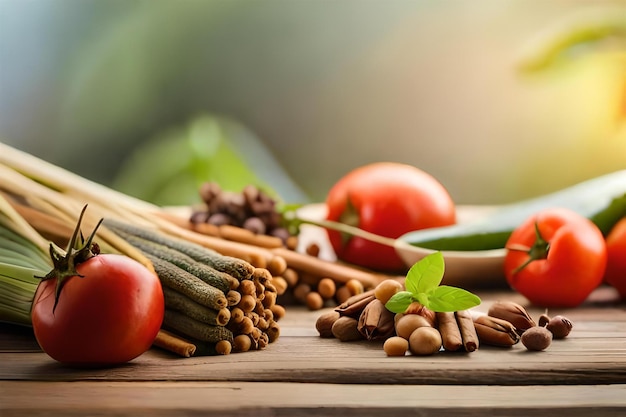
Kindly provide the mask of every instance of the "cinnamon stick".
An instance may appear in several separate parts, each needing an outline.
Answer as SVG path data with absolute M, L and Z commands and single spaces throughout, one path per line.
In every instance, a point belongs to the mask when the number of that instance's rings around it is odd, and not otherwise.
M 394 334 L 394 313 L 385 308 L 384 304 L 379 299 L 375 299 L 366 305 L 359 317 L 358 325 L 357 329 L 363 336 L 367 340 L 385 340 Z
M 276 248 L 284 246 L 283 241 L 279 237 L 262 234 L 256 234 L 251 231 L 244 228 L 231 225 L 223 225 L 219 227 L 219 236 L 224 239 L 266 248 Z
M 374 289 L 366 291 L 360 294 L 355 295 L 349 298 L 343 303 L 335 308 L 335 311 L 339 312 L 341 316 L 348 316 L 358 318 L 367 305 L 371 302 L 376 299 L 374 293 Z
M 446 351 L 459 351 L 463 346 L 463 342 L 461 332 L 455 316 L 455 312 L 437 312 L 436 315 L 439 330 L 443 340 L 443 346 Z
M 479 348 L 479 341 L 473 319 L 469 311 L 467 310 L 462 310 L 455 312 L 456 319 L 461 335 L 464 347 L 467 352 L 472 352 Z
M 357 279 L 367 288 L 373 288 L 380 282 L 385 279 L 390 278 L 390 276 L 372 272 L 352 266 L 335 262 L 325 260 L 305 254 L 297 252 L 284 248 L 276 248 L 270 250 L 273 254 L 282 256 L 286 261 L 288 266 L 297 270 L 321 277 L 329 277 L 340 283 L 346 283 L 352 279 Z
M 167 350 L 180 356 L 187 358 L 193 356 L 196 351 L 196 346 L 192 343 L 166 330 L 161 329 L 158 333 L 156 338 L 153 344 L 158 347 Z

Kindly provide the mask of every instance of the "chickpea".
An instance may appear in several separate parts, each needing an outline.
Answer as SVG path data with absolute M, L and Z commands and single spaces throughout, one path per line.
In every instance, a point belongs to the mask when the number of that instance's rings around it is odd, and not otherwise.
M 402 285 L 399 281 L 391 279 L 386 279 L 378 284 L 375 289 L 375 297 L 385 305 L 391 297 L 403 289 Z
M 413 331 L 409 338 L 409 349 L 413 355 L 431 355 L 437 353 L 441 349 L 442 343 L 442 338 L 440 332 L 434 328 L 429 326 L 427 327 L 420 327 Z
M 306 299 L 308 293 L 311 292 L 311 286 L 308 284 L 304 283 L 300 283 L 293 289 L 293 294 L 296 299 L 297 300 L 302 303 L 305 303 Z
M 293 288 L 294 287 L 298 284 L 299 277 L 297 272 L 293 269 L 288 267 L 284 270 L 282 274 L 283 278 L 287 281 L 289 287 Z
M 335 295 L 335 299 L 338 304 L 340 304 L 344 303 L 347 299 L 351 297 L 351 294 L 349 289 L 344 285 L 337 287 L 337 289 Z
M 405 356 L 405 355 L 409 348 L 409 344 L 408 340 L 398 336 L 394 336 L 389 338 L 385 341 L 383 345 L 383 349 L 387 356 Z
M 345 286 L 349 289 L 351 295 L 355 295 L 363 293 L 365 290 L 363 284 L 359 280 L 355 279 L 351 279 L 346 282 Z
M 324 305 L 324 300 L 318 292 L 312 291 L 307 294 L 306 299 L 306 306 L 311 310 L 317 310 L 321 309 Z
M 322 297 L 325 300 L 331 299 L 335 295 L 336 291 L 336 285 L 334 281 L 330 278 L 322 278 L 319 282 L 317 287 L 317 291 Z

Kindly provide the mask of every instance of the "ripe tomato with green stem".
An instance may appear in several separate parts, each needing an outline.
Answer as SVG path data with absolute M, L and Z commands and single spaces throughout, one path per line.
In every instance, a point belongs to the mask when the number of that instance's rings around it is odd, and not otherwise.
M 379 162 L 360 167 L 350 172 L 338 181 L 330 190 L 326 200 L 327 212 L 326 220 L 343 223 L 383 237 L 396 238 L 408 232 L 421 229 L 451 225 L 456 222 L 456 213 L 454 201 L 442 184 L 431 175 L 411 165 L 388 162 Z M 407 267 L 392 247 L 334 230 L 327 229 L 329 239 L 338 258 L 347 262 L 381 271 L 404 271 Z
M 528 219 L 511 234 L 506 244 L 507 252 L 504 263 L 504 273 L 510 286 L 534 304 L 543 307 L 577 307 L 602 283 L 607 261 L 607 251 L 603 235 L 597 226 L 588 219 L 568 209 L 555 208 L 543 210 Z
M 99 254 L 99 247 L 92 241 L 100 222 L 84 243 L 79 231 L 84 208 L 65 254 L 51 245 L 54 269 L 43 278 L 36 291 L 31 312 L 31 317 L 34 334 L 42 350 L 57 361 L 74 366 L 110 366 L 128 362 L 148 350 L 156 338 L 164 317 L 164 299 L 161 285 L 157 275 L 137 261 L 123 255 L 113 254 Z
M 608 257 L 607 262 L 607 266 L 604 279 L 606 283 L 615 288 L 618 292 L 621 298 L 626 300 L 626 217 L 624 217 L 613 226 L 606 238 L 607 251 Z

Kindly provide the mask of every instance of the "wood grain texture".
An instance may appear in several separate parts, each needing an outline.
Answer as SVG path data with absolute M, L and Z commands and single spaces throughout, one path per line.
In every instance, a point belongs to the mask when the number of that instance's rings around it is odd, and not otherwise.
M 594 411 L 602 410 L 602 416 L 617 416 L 626 409 L 625 386 L 529 386 L 521 390 L 517 387 L 484 386 L 472 389 L 462 386 L 447 386 L 443 392 L 440 386 L 355 385 L 266 383 L 206 382 L 99 382 L 66 383 L 24 382 L 0 382 L 0 392 L 4 400 L 0 409 L 6 417 L 16 415 L 62 415 L 66 416 L 83 415 L 97 416 L 128 415 L 170 415 L 174 412 L 190 416 L 344 416 L 354 414 L 360 416 L 378 416 L 383 412 L 389 415 L 454 416 L 553 416 L 557 415 L 588 416 Z M 32 400 L 36 392 L 37 400 Z
M 575 323 L 569 338 L 557 340 L 544 352 L 529 352 L 520 344 L 511 348 L 481 347 L 473 353 L 441 353 L 428 357 L 386 357 L 379 342 L 344 342 L 319 338 L 313 324 L 322 311 L 310 312 L 301 307 L 288 307 L 288 314 L 281 322 L 281 337 L 266 350 L 210 357 L 179 358 L 157 348 L 152 349 L 126 365 L 107 369 L 71 369 L 56 363 L 39 350 L 29 329 L 0 325 L 0 415 L 86 415 L 167 414 L 173 410 L 183 411 L 187 415 L 342 415 L 355 410 L 362 416 L 391 412 L 414 415 L 508 415 L 542 415 L 542 409 L 574 416 L 590 415 L 591 411 L 601 409 L 603 415 L 619 415 L 626 407 L 626 305 L 617 303 L 611 290 L 601 289 L 579 308 L 549 312 L 566 315 Z M 486 311 L 493 301 L 502 298 L 524 303 L 519 296 L 509 293 L 484 293 L 480 310 Z M 537 318 L 542 310 L 529 308 L 530 314 Z

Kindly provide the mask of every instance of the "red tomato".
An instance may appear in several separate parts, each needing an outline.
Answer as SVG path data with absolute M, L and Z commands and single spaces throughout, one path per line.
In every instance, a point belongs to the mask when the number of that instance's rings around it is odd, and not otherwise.
M 508 250 L 504 261 L 504 272 L 509 285 L 536 305 L 543 307 L 575 307 L 581 304 L 602 282 L 607 260 L 606 246 L 602 233 L 595 224 L 586 218 L 568 209 L 547 209 L 528 219 L 511 234 L 506 245 Z
M 164 299 L 161 285 L 157 276 L 140 263 L 124 255 L 105 254 L 97 255 L 78 265 L 76 269 L 81 276 L 71 276 L 64 282 L 54 312 L 56 278 L 42 281 L 37 289 L 32 309 L 32 325 L 37 340 L 43 350 L 54 359 L 67 364 L 83 366 L 102 366 L 118 364 L 132 360 L 150 348 L 161 326 L 164 314 Z
M 605 282 L 617 289 L 622 299 L 626 299 L 626 217 L 624 217 L 613 227 L 606 238 L 607 252 L 608 253 L 607 266 L 605 274 Z
M 426 228 L 452 225 L 456 220 L 455 206 L 447 190 L 431 175 L 413 166 L 397 163 L 382 162 L 368 165 L 353 170 L 337 182 L 330 190 L 326 202 L 328 211 L 327 220 L 336 221 L 354 226 L 375 234 L 391 238 L 396 238 L 407 232 Z M 355 236 L 347 237 L 336 231 L 328 230 L 329 239 L 339 259 L 358 265 L 378 270 L 389 271 L 399 271 L 407 268 L 392 246 L 386 246 Z

